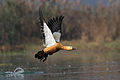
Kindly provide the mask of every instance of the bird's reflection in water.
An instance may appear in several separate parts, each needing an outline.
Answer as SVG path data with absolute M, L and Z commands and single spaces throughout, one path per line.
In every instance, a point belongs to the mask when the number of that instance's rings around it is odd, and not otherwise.
M 14 80 L 23 80 L 24 79 L 24 75 L 23 72 L 24 74 L 24 69 L 21 68 L 19 67 L 17 68 L 12 72 L 9 71 L 5 72 L 7 78 L 8 76 L 9 80 L 10 78 Z

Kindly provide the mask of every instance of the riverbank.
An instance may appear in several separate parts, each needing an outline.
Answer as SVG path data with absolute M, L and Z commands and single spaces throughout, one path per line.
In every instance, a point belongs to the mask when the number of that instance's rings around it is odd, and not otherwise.
M 62 44 L 67 45 L 74 46 L 72 47 L 78 48 L 76 49 L 84 52 L 90 52 L 88 51 L 95 52 L 115 52 L 120 53 L 120 41 L 106 42 L 86 42 L 78 40 L 73 40 L 71 41 L 62 41 Z M 35 43 L 31 42 L 33 43 L 27 43 L 19 45 L 12 46 L 8 45 L 6 45 L 0 46 L 0 53 L 10 52 L 13 51 L 11 52 L 17 51 L 15 52 L 24 51 L 25 53 L 28 52 L 29 53 L 30 52 L 34 53 L 35 52 L 43 49 L 44 48 L 42 43 L 40 42 Z

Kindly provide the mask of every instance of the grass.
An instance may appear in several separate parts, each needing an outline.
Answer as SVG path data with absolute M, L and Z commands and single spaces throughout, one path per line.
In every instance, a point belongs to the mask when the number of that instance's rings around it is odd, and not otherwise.
M 0 50 L 0 55 L 27 55 L 25 53 L 27 52 L 24 50 L 15 50 L 13 51 L 3 51 L 1 52 Z
M 83 51 L 86 52 L 90 52 L 88 51 L 93 52 L 107 52 L 120 53 L 120 41 L 105 42 L 87 42 L 79 40 L 74 40 L 70 41 L 62 41 L 60 42 L 64 45 L 69 45 L 75 47 L 73 48 L 77 48 L 77 50 Z M 0 51 L 0 54 L 11 53 L 11 52 L 16 54 L 19 53 L 17 54 L 22 53 L 33 53 L 43 49 L 44 47 L 42 43 L 40 42 L 42 41 L 37 41 L 37 43 L 32 43 L 34 42 L 30 43 L 26 43 L 22 45 L 25 45 L 23 46 L 23 50 L 18 50 L 20 49 L 16 50 L 18 49 L 13 50 L 15 49 L 11 50 L 9 50 L 8 48 L 8 50 L 4 52 L 5 51 Z
M 92 62 L 96 63 L 97 62 L 115 61 L 119 61 L 120 53 L 119 55 L 120 51 L 120 41 L 115 41 L 107 43 L 105 42 L 86 42 L 78 40 L 74 40 L 70 41 L 62 41 L 62 44 L 65 45 L 70 45 L 78 49 L 75 51 L 60 51 L 53 55 L 48 58 L 49 59 L 48 62 L 56 62 L 56 63 L 60 61 L 62 62 L 63 60 L 63 62 L 67 60 L 73 60 L 78 61 L 83 63 Z M 43 49 L 44 48 L 41 42 L 36 43 L 38 44 L 29 43 L 25 44 L 24 49 L 25 50 L 20 51 L 22 50 L 10 51 L 4 52 L 0 52 L 0 55 L 22 55 L 20 54 L 25 55 L 29 55 L 34 61 L 34 54 L 38 52 L 38 51 Z

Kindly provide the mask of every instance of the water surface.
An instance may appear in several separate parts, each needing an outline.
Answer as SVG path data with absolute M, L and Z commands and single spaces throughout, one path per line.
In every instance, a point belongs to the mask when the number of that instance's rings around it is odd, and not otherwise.
M 120 80 L 120 61 L 119 57 L 120 57 L 119 53 L 102 53 L 98 52 L 94 53 L 85 52 L 75 51 L 69 52 L 65 51 L 61 51 L 49 57 L 47 61 L 43 63 L 38 60 L 34 58 L 34 54 L 31 53 L 23 55 L 22 53 L 17 55 L 13 55 L 12 53 L 8 55 L 9 54 L 4 54 L 0 55 L 0 80 Z M 14 72 L 15 69 L 20 67 L 25 71 L 23 72 L 18 74 L 8 73 L 10 72 Z

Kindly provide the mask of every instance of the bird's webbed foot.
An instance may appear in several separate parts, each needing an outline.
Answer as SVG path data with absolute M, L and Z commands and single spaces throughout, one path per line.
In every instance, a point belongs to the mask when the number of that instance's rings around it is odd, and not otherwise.
M 45 55 L 40 57 L 40 61 L 46 62 L 45 61 L 47 60 L 48 54 L 45 53 Z

